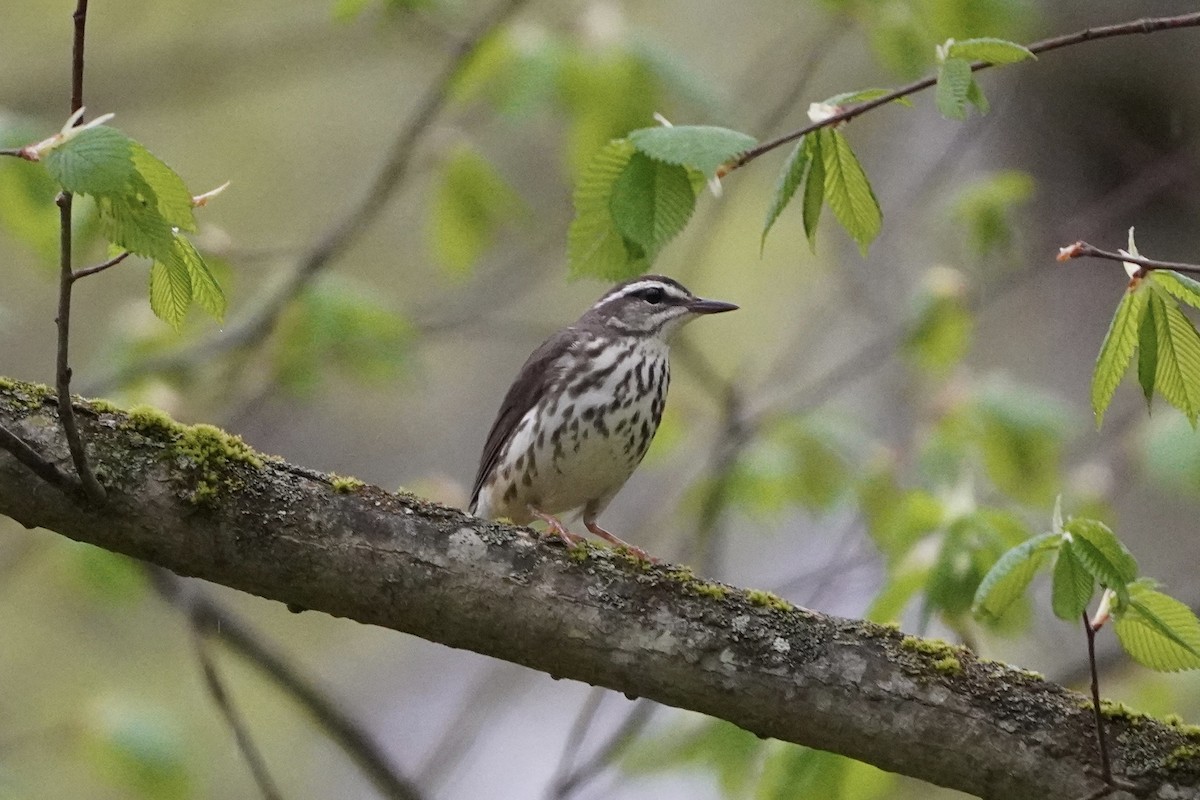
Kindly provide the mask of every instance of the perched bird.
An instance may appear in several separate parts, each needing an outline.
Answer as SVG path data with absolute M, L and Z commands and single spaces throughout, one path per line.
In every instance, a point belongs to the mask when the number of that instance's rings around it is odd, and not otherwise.
M 596 519 L 630 477 L 648 449 L 662 416 L 669 382 L 668 343 L 674 333 L 698 316 L 735 310 L 735 304 L 698 298 L 676 281 L 659 275 L 646 275 L 620 283 L 605 294 L 573 324 L 550 337 L 529 356 L 506 395 L 486 441 L 471 497 L 470 512 L 486 518 L 508 517 L 520 525 L 541 518 L 556 535 L 572 544 L 582 538 L 568 531 L 557 515 L 580 513 L 587 530 L 646 559 L 646 552 L 623 541 L 599 526 Z

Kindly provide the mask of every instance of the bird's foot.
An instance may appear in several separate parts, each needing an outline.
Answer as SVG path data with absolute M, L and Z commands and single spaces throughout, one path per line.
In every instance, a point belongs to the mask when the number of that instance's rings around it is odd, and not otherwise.
M 624 548 L 637 558 L 652 563 L 659 563 L 658 559 L 650 555 L 642 549 L 623 540 L 599 526 L 596 522 L 585 520 L 585 525 L 589 531 L 617 547 Z
M 530 506 L 529 510 L 532 514 L 543 521 L 547 524 L 549 533 L 556 535 L 566 543 L 569 548 L 584 541 L 584 537 L 569 531 L 566 528 L 557 518 L 552 515 L 543 512 Z

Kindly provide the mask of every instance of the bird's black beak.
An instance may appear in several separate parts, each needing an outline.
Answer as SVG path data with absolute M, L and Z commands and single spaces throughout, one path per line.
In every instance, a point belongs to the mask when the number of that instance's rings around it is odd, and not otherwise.
M 726 312 L 739 309 L 738 305 L 726 302 L 715 300 L 698 298 L 688 303 L 688 310 L 693 313 L 700 314 L 712 314 Z

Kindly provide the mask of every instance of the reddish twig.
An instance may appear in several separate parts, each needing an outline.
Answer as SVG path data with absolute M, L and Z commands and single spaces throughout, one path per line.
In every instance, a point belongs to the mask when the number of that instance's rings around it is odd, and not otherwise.
M 825 119 L 753 147 L 728 164 L 723 174 L 730 172 L 781 146 L 792 142 L 813 131 L 846 122 L 873 109 L 937 85 L 937 76 L 927 76 L 874 99 L 845 109 Z M 1112 37 L 1200 26 L 1200 13 L 1191 13 L 1173 17 L 1145 18 L 1124 23 L 1085 29 L 1081 31 L 1047 39 L 1028 45 L 1027 49 L 1036 55 L 1069 46 Z M 995 65 L 988 62 L 976 62 L 971 65 L 972 71 L 979 71 Z
M 1090 257 L 1135 264 L 1141 267 L 1143 272 L 1158 270 L 1170 270 L 1183 273 L 1200 274 L 1200 265 L 1177 262 L 1161 261 L 1123 253 L 1102 250 L 1082 241 L 1078 241 L 1073 244 L 1060 249 L 1056 260 L 1063 262 L 1076 258 L 1085 257 Z
M 1104 730 L 1104 722 L 1100 706 L 1099 684 L 1095 653 L 1095 636 L 1096 630 L 1092 625 L 1085 610 L 1082 615 L 1088 643 L 1088 653 L 1091 675 L 1091 690 L 1097 738 L 1101 762 L 1102 777 L 1106 784 L 1112 786 L 1113 780 Z

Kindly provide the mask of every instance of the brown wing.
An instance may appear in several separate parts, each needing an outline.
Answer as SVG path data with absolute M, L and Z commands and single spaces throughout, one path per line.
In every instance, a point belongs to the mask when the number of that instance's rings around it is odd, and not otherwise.
M 531 354 L 521 369 L 505 397 L 487 438 L 471 494 L 469 509 L 474 511 L 484 482 L 495 466 L 505 445 L 523 416 L 536 404 L 557 376 L 560 368 L 556 363 L 567 350 L 575 337 L 571 328 L 567 328 L 548 339 Z

